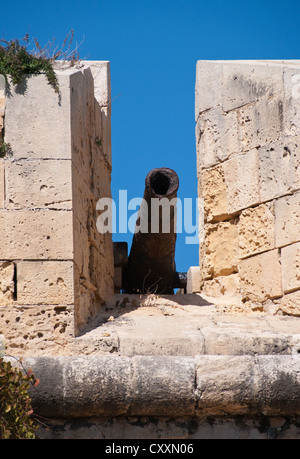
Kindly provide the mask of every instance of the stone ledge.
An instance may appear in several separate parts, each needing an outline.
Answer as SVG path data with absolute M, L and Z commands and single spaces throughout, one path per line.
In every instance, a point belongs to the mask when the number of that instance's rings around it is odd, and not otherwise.
M 32 404 L 36 414 L 50 418 L 79 418 L 129 416 L 167 416 L 171 417 L 190 416 L 261 416 L 295 416 L 300 414 L 300 355 L 252 356 L 222 356 L 203 355 L 194 357 L 180 356 L 135 356 L 131 358 L 114 356 L 34 357 L 26 358 L 21 362 L 25 369 L 31 368 L 36 377 L 40 379 L 39 387 L 31 389 Z
M 73 337 L 72 307 L 64 305 L 48 306 L 44 305 L 28 306 L 2 306 L 0 317 L 0 333 L 5 335 L 7 353 L 16 357 L 69 356 L 87 355 L 132 357 L 137 355 L 152 356 L 195 356 L 200 354 L 211 355 L 297 355 L 300 350 L 300 327 L 299 316 L 273 315 L 261 312 L 241 312 L 241 306 L 220 302 L 219 306 L 212 304 L 199 295 L 195 294 L 164 296 L 160 298 L 150 295 L 140 299 L 138 295 L 120 295 L 115 296 L 97 316 L 82 332 L 80 336 Z M 291 294 L 290 309 L 299 310 L 299 296 Z M 278 309 L 282 304 L 272 305 Z

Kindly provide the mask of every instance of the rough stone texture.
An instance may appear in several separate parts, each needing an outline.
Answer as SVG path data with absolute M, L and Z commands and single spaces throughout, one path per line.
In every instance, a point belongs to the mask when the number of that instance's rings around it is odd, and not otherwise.
M 266 146 L 259 149 L 260 165 L 260 195 L 262 201 L 268 201 L 278 197 L 286 195 L 300 189 L 300 167 L 299 160 L 300 138 L 298 135 L 293 137 L 288 137 L 272 142 Z
M 217 302 L 230 301 L 230 304 L 234 304 L 238 305 L 240 298 L 240 278 L 239 274 L 235 273 L 230 275 L 216 277 L 210 280 L 206 280 L 201 290 L 201 293 Z
M 244 258 L 258 253 L 267 251 L 275 248 L 275 219 L 274 215 L 273 204 L 266 203 L 255 207 L 244 210 L 240 215 L 238 228 L 239 232 L 238 239 L 239 239 L 240 257 Z
M 281 247 L 288 244 L 299 241 L 300 237 L 299 229 L 300 215 L 300 192 L 291 195 L 280 198 L 275 201 L 275 233 L 276 243 L 277 247 Z
M 278 304 L 277 303 L 278 310 L 284 314 L 293 316 L 300 317 L 300 293 L 298 289 L 297 291 L 287 294 L 283 296 Z
M 40 305 L 35 306 L 31 305 L 17 306 L 1 305 L 0 314 L 0 332 L 5 336 L 6 342 L 6 353 L 17 357 L 21 357 L 29 352 L 30 355 L 58 355 L 62 352 L 68 352 L 70 344 L 74 338 L 74 306 L 58 305 Z
M 224 174 L 227 194 L 228 210 L 231 215 L 243 209 L 256 204 L 259 203 L 259 199 L 258 158 L 257 149 L 252 149 L 244 154 L 228 160 L 222 164 L 224 170 Z
M 6 209 L 38 209 L 43 208 L 68 210 L 72 207 L 71 160 L 33 160 L 29 161 L 25 159 L 24 160 L 6 161 L 5 169 L 6 175 L 5 184 L 6 182 Z
M 57 64 L 56 74 L 58 79 L 60 94 L 55 93 L 52 87 L 48 85 L 45 75 L 36 75 L 23 81 L 16 89 L 12 85 L 9 93 L 5 91 L 5 81 L 0 80 L 0 120 L 5 110 L 5 139 L 12 151 L 0 160 L 0 222 L 1 242 L 0 259 L 15 264 L 14 291 L 9 293 L 2 281 L 1 305 L 32 305 L 34 311 L 36 305 L 74 306 L 74 332 L 79 333 L 80 328 L 113 296 L 113 253 L 111 235 L 98 233 L 96 226 L 98 214 L 96 209 L 97 201 L 103 197 L 111 197 L 110 182 L 111 173 L 110 88 L 109 62 L 87 61 L 76 67 L 69 67 L 64 63 Z
M 70 305 L 74 303 L 73 272 L 73 263 L 69 261 L 43 261 L 39 262 L 35 261 L 21 261 L 16 264 L 18 279 L 17 301 L 19 305 L 26 304 L 31 304 L 35 305 L 42 304 L 63 304 Z
M 61 211 L 40 209 L 38 210 L 30 210 L 10 211 L 6 210 L 0 211 L 1 255 L 1 259 L 12 260 L 32 259 L 37 260 L 55 259 L 58 260 L 69 260 L 73 258 L 72 212 L 60 210 Z
M 270 298 L 277 298 L 282 296 L 281 273 L 281 268 L 278 251 L 276 248 L 275 250 L 266 252 L 240 261 L 239 266 L 239 273 L 241 280 L 241 292 L 243 300 L 251 300 L 261 303 Z
M 296 304 L 289 308 L 290 300 L 285 300 L 284 295 L 300 290 L 299 279 L 299 256 L 298 249 L 300 222 L 300 145 L 299 141 L 300 125 L 300 92 L 297 84 L 300 68 L 299 61 L 198 61 L 196 71 L 195 104 L 198 193 L 204 209 L 204 218 L 199 221 L 200 231 L 204 236 L 200 242 L 201 292 L 215 299 L 217 294 L 223 302 L 231 303 L 233 298 L 240 298 L 241 309 L 259 305 L 269 311 L 284 311 L 278 308 L 279 302 L 287 315 L 297 310 Z M 233 235 L 220 229 L 229 226 L 234 220 L 237 234 Z M 223 277 L 236 275 L 235 282 L 225 282 Z
M 200 158 L 201 164 L 207 167 L 214 166 L 216 163 L 221 162 L 229 158 L 233 154 L 238 152 L 238 137 L 237 118 L 236 113 L 223 114 L 221 107 L 216 107 L 203 113 L 200 117 L 197 123 L 196 134 L 196 138 L 200 151 L 206 151 L 210 153 Z
M 228 208 L 227 195 L 227 191 L 224 173 L 222 166 L 217 166 L 207 170 L 204 169 L 199 179 L 200 185 L 202 192 L 202 198 L 204 201 L 204 220 L 209 222 L 218 221 L 228 218 L 229 211 Z
M 217 277 L 231 274 L 237 271 L 237 265 L 239 257 L 238 253 L 239 249 L 236 243 L 238 236 L 237 220 L 231 220 L 229 221 L 206 225 L 205 246 L 204 277 L 208 279 L 209 278 Z M 219 256 L 220 252 L 223 256 Z
M 1 261 L 0 264 L 0 305 L 7 304 L 13 304 L 15 295 L 15 285 L 14 281 L 15 267 L 14 263 L 5 261 Z
M 39 75 L 26 79 L 19 85 L 17 89 L 11 85 L 11 95 L 6 97 L 5 120 L 5 141 L 11 144 L 14 159 L 71 159 L 70 138 L 71 133 L 70 112 L 70 90 L 69 88 L 71 71 L 58 71 L 57 74 L 61 97 L 49 86 L 45 75 Z

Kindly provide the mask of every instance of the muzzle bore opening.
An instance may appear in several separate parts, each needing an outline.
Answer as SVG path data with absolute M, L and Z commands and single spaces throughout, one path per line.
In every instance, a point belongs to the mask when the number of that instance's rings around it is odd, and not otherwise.
M 150 180 L 150 183 L 151 187 L 155 194 L 160 195 L 166 195 L 170 187 L 171 183 L 170 178 L 162 172 L 158 172 L 152 176 Z

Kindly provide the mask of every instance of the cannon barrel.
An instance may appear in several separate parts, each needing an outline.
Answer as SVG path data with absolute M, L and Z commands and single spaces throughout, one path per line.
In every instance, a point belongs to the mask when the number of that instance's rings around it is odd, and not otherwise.
M 167 294 L 174 293 L 174 288 L 184 288 L 186 283 L 186 276 L 182 273 L 177 273 L 175 265 L 176 223 L 176 202 L 179 180 L 176 172 L 168 168 L 157 168 L 150 171 L 146 177 L 144 194 L 138 215 L 127 267 L 124 273 L 123 284 L 127 293 L 158 293 Z

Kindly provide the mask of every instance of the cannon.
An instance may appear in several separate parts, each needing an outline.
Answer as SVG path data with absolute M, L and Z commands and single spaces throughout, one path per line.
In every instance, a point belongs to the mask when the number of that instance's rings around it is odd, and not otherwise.
M 174 294 L 174 288 L 186 289 L 186 273 L 177 273 L 175 265 L 176 225 L 176 202 L 179 180 L 176 172 L 168 168 L 157 168 L 151 170 L 146 177 L 144 195 L 138 214 L 131 248 L 126 268 L 124 270 L 122 284 L 126 293 L 145 293 Z

